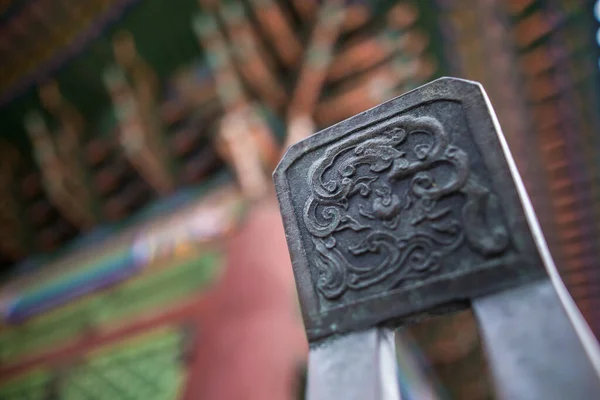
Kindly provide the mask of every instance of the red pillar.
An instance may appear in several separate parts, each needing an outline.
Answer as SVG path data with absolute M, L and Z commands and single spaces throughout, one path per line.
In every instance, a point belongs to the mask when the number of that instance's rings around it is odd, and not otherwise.
M 184 399 L 226 400 L 230 399 L 283 400 L 296 398 L 299 366 L 305 361 L 307 346 L 295 294 L 294 280 L 279 211 L 275 202 L 268 200 L 252 208 L 243 224 L 227 244 L 228 259 L 224 276 L 212 295 L 210 312 L 199 321 L 198 341 L 190 366 Z

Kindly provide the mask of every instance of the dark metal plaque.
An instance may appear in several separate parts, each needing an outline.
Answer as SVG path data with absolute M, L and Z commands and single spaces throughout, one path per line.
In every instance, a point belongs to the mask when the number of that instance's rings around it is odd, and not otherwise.
M 442 78 L 324 130 L 291 147 L 275 170 L 274 177 L 308 336 L 312 340 L 339 333 L 362 329 L 393 320 L 401 323 L 403 319 L 445 304 L 464 301 L 546 276 L 523 210 L 511 171 L 494 118 L 482 88 L 477 83 L 451 78 Z

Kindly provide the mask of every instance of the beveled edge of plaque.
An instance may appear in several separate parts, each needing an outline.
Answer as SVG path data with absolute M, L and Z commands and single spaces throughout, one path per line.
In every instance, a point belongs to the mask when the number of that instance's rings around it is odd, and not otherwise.
M 543 267 L 548 261 L 547 254 L 548 250 L 524 186 L 488 98 L 481 84 L 463 79 L 443 77 L 429 83 L 329 127 L 291 146 L 285 153 L 273 174 L 273 178 L 283 221 L 307 334 L 310 341 L 333 335 L 371 327 L 383 323 L 403 318 L 454 302 L 460 302 L 546 277 L 547 273 Z M 487 149 L 479 154 L 492 175 L 492 186 L 502 201 L 510 229 L 525 259 L 518 259 L 513 263 L 487 270 L 486 279 L 492 278 L 498 282 L 491 288 L 476 288 L 467 292 L 462 296 L 445 296 L 441 293 L 444 280 L 437 281 L 433 280 L 428 283 L 430 294 L 427 299 L 422 299 L 419 309 L 412 309 L 402 301 L 408 301 L 408 291 L 383 293 L 379 296 L 372 296 L 334 310 L 320 311 L 319 302 L 310 273 L 309 263 L 301 241 L 298 222 L 294 214 L 292 195 L 286 174 L 289 168 L 300 158 L 307 153 L 318 148 L 421 105 L 443 100 L 459 102 L 462 106 L 472 140 L 480 150 L 483 145 Z M 479 278 L 479 271 L 459 277 L 464 284 L 475 285 Z M 523 266 L 528 274 L 516 270 L 515 264 Z M 544 257 L 544 264 L 540 258 L 540 251 Z

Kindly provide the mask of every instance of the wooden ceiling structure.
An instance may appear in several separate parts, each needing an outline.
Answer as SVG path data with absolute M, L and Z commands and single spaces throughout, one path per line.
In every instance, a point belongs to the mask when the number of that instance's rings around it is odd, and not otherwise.
M 0 115 L 3 181 L 2 244 L 3 264 L 9 266 L 31 254 L 52 254 L 85 232 L 120 228 L 135 213 L 164 196 L 121 149 L 118 133 L 125 121 L 115 111 L 118 100 L 107 85 L 107 70 L 119 61 L 119 39 L 129 35 L 137 70 L 147 70 L 147 78 L 157 82 L 150 99 L 156 107 L 158 132 L 169 152 L 159 163 L 172 163 L 177 172 L 172 184 L 176 189 L 196 185 L 225 166 L 214 139 L 220 119 L 227 111 L 221 88 L 238 85 L 239 101 L 249 103 L 278 143 L 292 140 L 329 125 L 441 75 L 452 75 L 480 81 L 489 93 L 529 191 L 553 253 L 566 282 L 592 324 L 598 324 L 600 245 L 600 141 L 598 69 L 594 5 L 582 0 L 440 1 L 326 2 L 324 7 L 310 1 L 180 1 L 176 7 L 163 0 L 124 0 L 77 2 L 66 0 L 5 1 L 0 16 L 0 57 L 3 61 L 0 88 Z M 79 180 L 84 183 L 62 197 L 87 198 L 88 223 L 82 223 L 68 199 L 58 202 L 43 183 L 50 167 L 41 167 L 34 143 L 44 132 L 55 141 L 71 122 L 79 135 L 67 168 L 83 171 L 81 177 L 60 178 L 71 188 Z M 232 63 L 229 78 L 222 79 L 223 66 L 214 63 L 226 54 Z M 211 24 L 222 36 L 220 45 L 209 32 Z M 52 110 L 52 99 L 61 106 Z M 32 129 L 43 133 L 32 136 Z

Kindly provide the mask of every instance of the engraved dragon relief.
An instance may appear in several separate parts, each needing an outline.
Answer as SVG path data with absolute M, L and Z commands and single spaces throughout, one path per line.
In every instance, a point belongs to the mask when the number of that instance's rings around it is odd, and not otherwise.
M 406 117 L 399 119 L 393 126 L 374 136 L 371 132 L 365 131 L 329 147 L 324 154 L 308 171 L 308 182 L 312 192 L 304 204 L 303 219 L 316 249 L 317 289 L 327 300 L 335 300 L 348 291 L 359 291 L 376 284 L 382 284 L 388 289 L 398 288 L 405 282 L 426 277 L 440 269 L 446 256 L 455 251 L 464 244 L 482 257 L 491 257 L 504 251 L 509 243 L 508 232 L 501 219 L 498 199 L 469 168 L 468 154 L 450 142 L 447 132 L 437 119 L 430 117 Z

